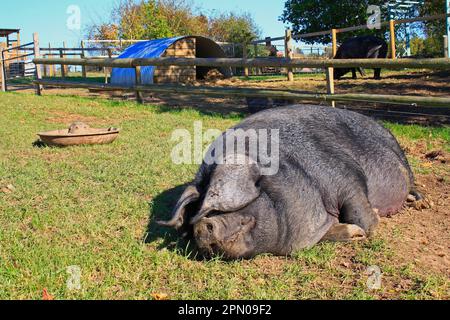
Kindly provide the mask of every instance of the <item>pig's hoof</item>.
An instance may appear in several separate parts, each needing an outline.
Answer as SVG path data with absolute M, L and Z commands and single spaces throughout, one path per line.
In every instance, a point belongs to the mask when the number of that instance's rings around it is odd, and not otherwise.
M 363 229 L 356 225 L 344 224 L 337 224 L 331 228 L 322 240 L 322 241 L 335 242 L 347 242 L 362 241 L 367 239 L 367 235 Z

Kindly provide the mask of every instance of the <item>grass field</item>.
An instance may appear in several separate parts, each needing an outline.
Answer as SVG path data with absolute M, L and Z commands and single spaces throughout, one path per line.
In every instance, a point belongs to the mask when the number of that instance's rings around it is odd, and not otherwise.
M 439 268 L 424 268 L 424 262 L 397 247 L 396 243 L 404 238 L 405 227 L 398 220 L 388 232 L 377 234 L 370 242 L 350 244 L 323 244 L 290 257 L 262 256 L 250 261 L 223 262 L 219 260 L 205 261 L 195 259 L 187 243 L 178 243 L 173 233 L 155 226 L 152 219 L 167 217 L 183 185 L 191 180 L 197 170 L 197 166 L 176 166 L 171 161 L 170 155 L 173 145 L 170 140 L 173 130 L 179 128 L 193 129 L 193 121 L 202 120 L 205 128 L 225 129 L 240 121 L 244 115 L 207 115 L 194 110 L 180 110 L 149 106 L 139 106 L 132 102 L 121 102 L 75 97 L 49 96 L 40 97 L 26 94 L 9 93 L 0 95 L 0 205 L 0 299 L 41 299 L 44 288 L 56 299 L 152 299 L 156 293 L 174 299 L 449 299 L 449 274 Z M 77 119 L 98 127 L 116 126 L 123 130 L 120 138 L 112 145 L 61 149 L 33 147 L 37 132 L 64 128 Z M 412 147 L 420 143 L 425 144 L 425 149 L 443 148 L 449 152 L 450 132 L 449 127 L 431 128 L 387 124 L 404 144 Z M 421 158 L 413 153 L 409 156 L 416 172 L 443 176 L 448 187 L 448 166 L 426 166 Z M 367 289 L 367 267 L 378 265 L 383 273 L 383 287 L 377 291 Z M 72 292 L 67 288 L 68 266 L 80 266 L 82 290 Z M 407 211 L 404 216 L 412 217 L 422 213 Z

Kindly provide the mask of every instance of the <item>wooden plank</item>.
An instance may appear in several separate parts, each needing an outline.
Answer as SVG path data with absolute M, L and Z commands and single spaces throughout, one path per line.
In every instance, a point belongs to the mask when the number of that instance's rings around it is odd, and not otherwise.
M 337 31 L 336 29 L 332 29 L 331 33 L 332 35 L 332 49 L 333 59 L 337 54 L 338 49 L 337 42 Z
M 61 74 L 61 78 L 63 78 L 64 79 L 66 74 L 65 71 L 65 67 L 66 65 L 62 63 L 60 64 Z M 63 50 L 61 50 L 63 49 L 59 50 L 59 52 L 61 60 L 69 60 L 64 58 Z
M 34 53 L 36 58 L 38 58 L 40 57 L 40 53 L 39 38 L 38 33 L 34 33 L 33 35 L 34 49 Z M 41 69 L 41 65 L 36 65 L 36 78 L 37 80 L 41 80 L 42 78 Z M 36 94 L 40 96 L 42 93 L 43 87 L 39 84 L 40 83 L 36 84 Z
M 328 68 L 326 69 L 327 87 L 327 94 L 330 95 L 334 95 L 335 93 L 334 74 L 334 68 Z M 331 105 L 334 109 L 336 106 L 336 105 L 335 101 L 333 101 L 332 100 Z
M 289 67 L 296 68 L 327 68 L 331 67 L 338 68 L 353 68 L 360 67 L 370 69 L 376 68 L 397 69 L 405 68 L 418 69 L 425 69 L 446 70 L 450 69 L 450 58 L 421 59 L 399 59 L 395 61 L 391 59 L 296 59 L 274 58 L 243 59 L 235 58 L 147 58 L 125 59 L 77 59 L 39 58 L 33 60 L 35 64 L 49 64 L 80 65 L 101 67 L 105 66 L 115 68 L 133 68 L 136 66 L 169 66 L 173 65 L 180 66 L 224 67 L 236 67 L 240 68 L 249 67 L 276 67 L 285 68 Z
M 141 69 L 141 68 L 142 67 L 139 66 L 135 67 L 135 79 L 136 87 L 142 84 Z M 138 103 L 143 103 L 143 99 L 141 91 L 136 90 L 136 99 Z
M 450 108 L 450 98 L 407 96 L 364 94 L 337 94 L 333 95 L 312 93 L 312 94 L 300 92 L 292 90 L 282 90 L 247 88 L 213 87 L 182 86 L 172 85 L 144 85 L 131 87 L 112 85 L 51 80 L 36 80 L 35 82 L 46 86 L 68 88 L 80 88 L 107 91 L 115 91 L 159 93 L 181 94 L 223 97 L 258 97 L 293 100 L 322 101 L 360 101 L 393 104 L 398 104 L 408 106 L 424 106 Z
M 390 34 L 391 56 L 391 59 L 396 59 L 396 39 L 395 26 L 395 22 L 394 20 L 390 20 L 389 22 Z
M 108 82 L 108 68 L 106 67 L 104 67 L 105 83 L 106 85 Z M 111 59 L 112 57 L 112 49 L 108 48 L 107 50 L 108 54 L 108 58 Z
M 293 59 L 293 46 L 292 31 L 288 28 L 285 32 L 285 55 L 287 59 Z M 290 82 L 294 82 L 294 77 L 293 68 L 288 68 L 287 71 L 287 80 Z
M 81 41 L 81 58 L 84 59 L 86 57 L 85 52 L 85 46 L 84 41 Z M 87 73 L 86 66 L 82 66 L 82 77 L 86 79 L 87 77 Z
M 1 89 L 2 92 L 6 92 L 6 77 L 5 72 L 6 72 L 4 64 L 2 60 L 0 61 L 0 65 Z M 3 51 L 2 53 L 2 59 L 3 57 Z
M 243 60 L 245 63 L 248 59 L 248 46 L 245 42 L 243 45 Z M 249 68 L 246 66 L 245 66 L 244 71 L 244 75 L 248 80 L 249 76 Z

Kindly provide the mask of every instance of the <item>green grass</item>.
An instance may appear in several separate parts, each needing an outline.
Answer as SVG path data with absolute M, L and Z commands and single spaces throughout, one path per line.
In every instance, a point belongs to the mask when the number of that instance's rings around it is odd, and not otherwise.
M 152 220 L 166 218 L 180 193 L 180 186 L 190 181 L 196 173 L 197 165 L 177 166 L 172 163 L 170 154 L 173 144 L 170 140 L 173 129 L 186 128 L 193 132 L 193 121 L 202 120 L 205 128 L 226 129 L 243 119 L 241 115 L 204 114 L 194 110 L 183 110 L 137 105 L 131 102 L 117 102 L 76 97 L 48 96 L 40 97 L 16 93 L 1 93 L 0 99 L 0 187 L 12 184 L 16 190 L 0 195 L 0 299 L 40 299 L 44 288 L 57 299 L 151 299 L 152 293 L 166 293 L 172 299 L 375 299 L 381 296 L 365 288 L 364 271 L 368 264 L 388 265 L 385 261 L 392 254 L 380 239 L 365 245 L 356 245 L 355 269 L 343 267 L 337 262 L 346 246 L 339 244 L 322 244 L 312 249 L 297 253 L 293 258 L 259 257 L 250 261 L 225 262 L 220 260 L 202 261 L 192 256 L 189 244 L 177 241 L 173 232 L 156 227 Z M 32 147 L 37 132 L 64 128 L 78 117 L 97 127 L 117 126 L 123 129 L 120 138 L 112 145 L 60 149 Z M 411 279 L 416 285 L 394 297 L 403 298 L 432 298 L 436 292 L 445 297 L 446 275 L 427 276 L 415 271 L 407 272 L 397 265 L 389 269 L 396 277 Z M 82 273 L 82 291 L 67 290 L 67 266 L 80 266 Z M 408 136 L 416 131 L 406 126 L 391 126 L 398 134 Z M 448 140 L 448 128 L 439 129 L 423 129 L 425 139 L 429 130 Z

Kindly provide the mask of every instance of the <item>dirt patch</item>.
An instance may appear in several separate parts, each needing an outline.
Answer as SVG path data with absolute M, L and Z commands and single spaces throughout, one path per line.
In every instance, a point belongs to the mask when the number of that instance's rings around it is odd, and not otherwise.
M 429 175 L 417 175 L 416 179 L 419 191 L 422 193 L 430 200 L 431 208 L 418 210 L 414 207 L 405 208 L 401 213 L 389 219 L 383 219 L 379 231 L 380 236 L 388 242 L 392 248 L 395 248 L 395 256 L 401 261 L 414 264 L 426 273 L 431 272 L 446 274 L 450 277 L 450 209 L 448 204 L 450 203 L 450 184 L 435 174 Z

